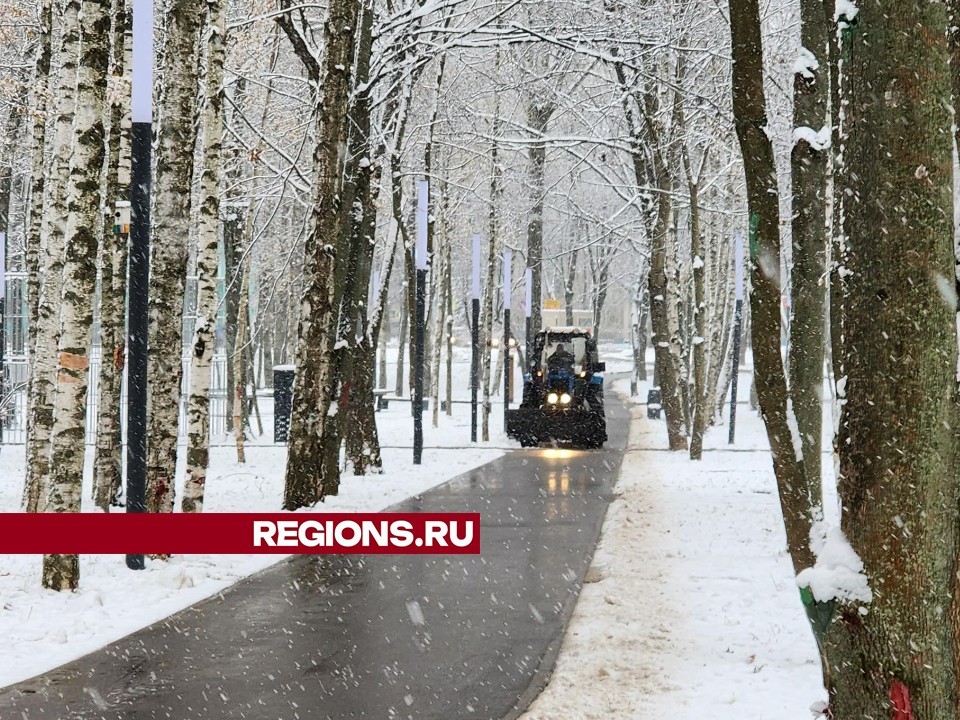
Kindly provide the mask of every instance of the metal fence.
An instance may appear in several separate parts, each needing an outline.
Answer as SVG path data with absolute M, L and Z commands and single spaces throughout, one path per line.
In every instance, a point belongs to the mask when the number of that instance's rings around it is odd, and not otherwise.
M 27 392 L 28 369 L 26 356 L 13 355 L 5 359 L 6 391 L 0 410 L 3 417 L 1 443 L 6 444 L 23 444 L 26 438 Z M 209 414 L 211 444 L 234 442 L 227 436 L 226 357 L 222 352 L 212 358 Z M 86 406 L 86 419 L 85 438 L 87 445 L 95 443 L 99 398 L 98 386 L 102 359 L 101 348 L 97 345 L 91 349 Z M 178 435 L 183 440 L 186 436 L 188 406 L 187 395 L 190 378 L 190 360 L 188 355 L 182 359 L 182 396 L 179 410 Z M 121 395 L 121 425 L 126 428 L 126 377 L 124 379 Z

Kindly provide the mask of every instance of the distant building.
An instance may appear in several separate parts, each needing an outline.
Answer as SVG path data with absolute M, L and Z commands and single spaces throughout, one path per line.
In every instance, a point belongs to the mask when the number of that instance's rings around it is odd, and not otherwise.
M 543 327 L 560 326 L 565 326 L 569 325 L 565 308 L 549 308 L 545 306 L 542 312 Z M 581 328 L 593 328 L 593 311 L 588 309 L 574 309 L 572 312 L 572 325 Z

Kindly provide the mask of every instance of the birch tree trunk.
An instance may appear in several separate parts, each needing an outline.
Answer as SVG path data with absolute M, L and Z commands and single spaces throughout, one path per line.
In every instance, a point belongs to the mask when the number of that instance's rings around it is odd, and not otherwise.
M 46 510 L 54 512 L 80 512 L 85 452 L 77 450 L 84 447 L 90 337 L 97 270 L 98 239 L 103 227 L 100 211 L 101 195 L 101 175 L 104 164 L 104 121 L 111 18 L 109 0 L 84 0 L 82 14 L 79 0 L 70 0 L 80 18 L 81 51 L 77 75 L 77 103 L 67 196 L 66 239 L 64 258 L 53 424 L 51 431 L 51 478 Z M 75 589 L 79 581 L 79 558 L 75 555 L 45 555 L 43 563 L 42 585 L 46 588 L 57 590 Z
M 47 120 L 52 109 L 47 96 L 50 83 L 52 48 L 52 10 L 53 0 L 42 0 L 39 10 L 39 32 L 34 85 L 31 95 L 31 103 L 34 113 L 31 140 L 31 183 L 29 219 L 25 249 L 28 278 L 28 296 L 29 316 L 34 324 L 39 322 L 38 308 L 40 300 L 42 243 L 43 237 L 41 230 L 45 197 Z M 33 375 L 31 371 L 28 395 L 32 397 Z M 24 496 L 24 507 L 30 504 Z M 30 432 L 28 428 L 28 449 Z
M 956 635 L 941 613 L 948 607 L 957 618 L 958 482 L 957 472 L 956 313 L 944 290 L 952 286 L 954 267 L 952 210 L 951 113 L 946 104 L 932 101 L 950 93 L 945 6 L 933 2 L 863 2 L 855 17 L 841 16 L 842 48 L 848 93 L 844 109 L 851 123 L 845 138 L 846 173 L 837 193 L 844 195 L 849 241 L 843 269 L 855 279 L 846 286 L 842 377 L 837 382 L 846 387 L 840 425 L 838 494 L 842 509 L 842 530 L 859 557 L 873 593 L 866 615 L 859 610 L 866 603 L 840 598 L 824 644 L 829 662 L 830 709 L 834 717 L 914 717 L 918 720 L 956 717 L 956 668 L 949 647 L 957 647 Z
M 125 353 L 125 313 L 128 234 L 115 229 L 112 214 L 108 212 L 105 220 L 101 256 L 101 282 L 100 327 L 101 359 L 98 386 L 99 393 L 97 426 L 96 453 L 93 475 L 94 503 L 105 512 L 118 503 L 122 481 L 121 393 Z M 110 128 L 107 146 L 109 151 L 106 198 L 108 203 L 129 196 L 131 122 L 129 102 L 132 19 L 131 6 L 124 0 L 114 0 L 112 11 L 113 18 L 110 81 L 114 88 L 108 92 L 110 115 Z
M 28 226 L 26 230 L 25 255 L 27 273 L 28 315 L 34 328 L 30 338 L 30 361 L 27 391 L 29 420 L 27 424 L 26 440 L 27 462 L 21 501 L 22 508 L 33 513 L 38 510 L 40 490 L 39 475 L 34 473 L 31 461 L 36 461 L 36 448 L 32 443 L 35 433 L 33 426 L 34 410 L 34 384 L 36 380 L 36 336 L 40 322 L 39 310 L 42 272 L 46 258 L 43 248 L 42 224 L 46 184 L 47 166 L 46 160 L 47 120 L 51 110 L 47 95 L 51 80 L 50 74 L 52 51 L 52 0 L 44 0 L 39 8 L 39 31 L 35 78 L 31 96 L 31 106 L 34 112 L 31 140 L 31 185 Z
M 202 512 L 205 484 L 209 462 L 210 425 L 209 406 L 211 363 L 215 342 L 216 317 L 219 306 L 217 288 L 220 207 L 219 198 L 222 159 L 224 62 L 225 58 L 225 0 L 207 0 L 209 18 L 205 102 L 203 117 L 203 167 L 200 177 L 200 209 L 197 257 L 197 316 L 192 342 L 189 398 L 188 437 L 185 486 L 181 504 L 183 512 Z
M 199 65 L 198 56 L 200 29 L 203 16 L 190 0 L 173 0 L 167 12 L 163 75 L 154 196 L 149 303 L 147 433 L 147 477 L 146 504 L 148 512 L 173 512 L 177 457 L 177 439 L 182 377 L 182 326 L 184 286 L 187 269 L 191 206 L 191 186 L 196 135 L 195 120 Z
M 50 442 L 53 423 L 54 383 L 57 365 L 59 317 L 62 290 L 64 239 L 64 223 L 55 221 L 67 217 L 67 185 L 76 101 L 77 60 L 80 40 L 79 3 L 68 2 L 60 17 L 60 36 L 58 54 L 60 65 L 57 75 L 57 105 L 53 128 L 52 154 L 42 207 L 37 197 L 38 218 L 40 225 L 40 253 L 37 265 L 38 279 L 32 283 L 38 291 L 30 372 L 29 420 L 27 428 L 27 454 L 24 504 L 26 512 L 41 512 L 46 509 L 50 476 Z M 34 172 L 43 172 L 43 163 Z
M 336 325 L 334 289 L 331 284 L 336 259 L 328 239 L 341 237 L 342 216 L 339 196 L 345 161 L 344 152 L 347 145 L 347 122 L 357 30 L 362 10 L 361 4 L 344 0 L 330 0 L 324 28 L 325 53 L 322 82 L 323 94 L 318 110 L 314 164 L 313 208 L 305 252 L 303 295 L 300 308 L 294 396 L 283 505 L 288 510 L 311 505 L 323 499 L 325 492 L 323 487 L 324 431 L 331 405 L 333 341 Z

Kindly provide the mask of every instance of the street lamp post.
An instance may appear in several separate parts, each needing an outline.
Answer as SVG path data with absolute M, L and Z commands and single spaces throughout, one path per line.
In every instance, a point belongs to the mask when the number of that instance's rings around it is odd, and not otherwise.
M 511 378 L 512 372 L 509 342 L 510 336 L 510 325 L 512 278 L 512 250 L 505 249 L 503 255 L 503 340 L 501 352 L 505 353 L 503 361 L 504 374 L 503 386 L 504 426 L 505 430 L 507 426 L 507 412 L 509 408 L 511 391 Z
M 525 271 L 525 344 L 524 353 L 529 365 L 529 355 L 532 342 L 532 335 L 533 329 L 531 324 L 532 302 L 532 268 L 527 267 Z
M 428 263 L 427 248 L 429 193 L 429 184 L 426 179 L 418 182 L 418 194 L 415 261 L 416 273 L 415 303 L 416 307 L 415 326 L 416 330 L 414 367 L 415 377 L 413 405 L 414 425 L 414 441 L 413 460 L 414 464 L 421 464 L 423 444 L 423 427 L 422 422 L 424 379 L 423 374 L 425 329 L 426 320 L 425 315 L 426 281 Z
M 480 233 L 474 233 L 472 239 L 472 314 L 471 333 L 472 345 L 471 368 L 471 442 L 477 442 L 478 410 L 477 404 L 478 398 L 480 351 L 479 338 L 481 252 L 481 238 Z
M 131 238 L 128 275 L 127 388 L 127 466 L 126 513 L 145 513 L 146 475 L 147 361 L 150 230 L 151 143 L 152 127 L 153 59 L 153 0 L 133 0 L 132 72 L 131 183 L 130 193 L 131 213 Z M 145 569 L 143 554 L 127 554 L 126 565 L 131 569 Z

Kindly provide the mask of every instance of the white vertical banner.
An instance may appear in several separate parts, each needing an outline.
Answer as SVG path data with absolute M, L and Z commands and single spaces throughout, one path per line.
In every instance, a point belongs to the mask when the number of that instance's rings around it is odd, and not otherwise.
M 417 221 L 416 251 L 415 260 L 417 270 L 428 270 L 427 245 L 429 214 L 429 181 L 425 179 L 418 182 L 418 201 L 416 217 Z
M 530 319 L 532 308 L 532 268 L 527 267 L 525 271 L 525 317 Z
M 503 253 L 503 297 L 504 309 L 510 310 L 512 301 L 511 297 L 512 285 L 512 251 L 506 248 Z
M 739 301 L 743 301 L 744 287 L 744 261 L 743 238 L 739 233 L 734 238 L 735 246 L 735 299 Z
M 0 301 L 4 300 L 6 296 L 5 283 L 5 271 L 6 249 L 6 232 L 0 232 Z
M 154 6 L 153 0 L 133 0 L 132 57 L 132 77 L 131 100 L 132 123 L 152 123 L 153 72 L 154 68 L 153 55 L 154 43 L 153 28 Z
M 472 237 L 472 299 L 480 299 L 481 295 L 481 284 L 480 280 L 481 272 L 481 233 L 474 233 Z

